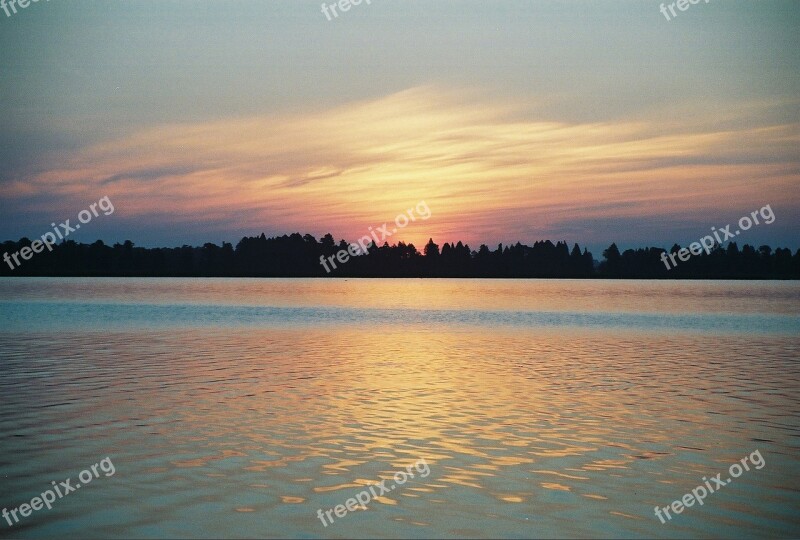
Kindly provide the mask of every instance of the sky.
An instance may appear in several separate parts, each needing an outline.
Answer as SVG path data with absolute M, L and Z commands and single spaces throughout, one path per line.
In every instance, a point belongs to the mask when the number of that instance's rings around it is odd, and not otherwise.
M 550 239 L 589 246 L 596 256 L 612 242 L 627 247 L 686 245 L 769 204 L 776 221 L 743 231 L 737 243 L 800 248 L 800 2 L 716 0 L 694 4 L 667 20 L 656 0 L 528 1 L 371 0 L 327 20 L 319 0 L 178 1 L 48 0 L 0 18 L 0 240 L 38 237 L 108 195 L 116 212 L 99 216 L 69 237 L 77 241 L 132 242 L 147 247 L 236 242 L 244 235 L 299 233 L 355 240 L 425 201 L 431 217 L 411 222 L 387 240 L 424 244 L 430 236 L 438 243 L 462 240 L 473 247 Z

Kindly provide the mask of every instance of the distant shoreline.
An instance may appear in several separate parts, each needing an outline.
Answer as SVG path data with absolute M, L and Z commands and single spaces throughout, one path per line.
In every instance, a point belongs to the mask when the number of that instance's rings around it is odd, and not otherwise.
M 706 251 L 695 252 L 675 244 L 670 250 L 654 247 L 620 250 L 613 244 L 603 251 L 601 261 L 596 260 L 592 253 L 576 244 L 570 248 L 566 242 L 537 241 L 531 246 L 521 244 L 499 245 L 493 251 L 483 244 L 476 251 L 461 242 L 444 244 L 441 248 L 430 239 L 421 252 L 412 244 L 370 244 L 364 254 L 343 240 L 337 244 L 329 233 L 319 240 L 312 236 L 295 234 L 269 238 L 264 235 L 243 238 L 237 245 L 205 243 L 202 247 L 141 248 L 128 241 L 109 246 L 99 240 L 91 244 L 82 244 L 69 240 L 32 252 L 28 238 L 4 242 L 0 248 L 0 255 L 14 260 L 7 264 L 0 262 L 0 276 L 50 277 L 227 278 L 294 278 L 543 279 L 724 280 L 800 280 L 800 248 L 793 254 L 789 248 L 754 247 L 746 244 L 740 249 L 734 241 L 723 247 L 717 244 Z M 663 262 L 669 258 L 681 261 L 674 265 Z

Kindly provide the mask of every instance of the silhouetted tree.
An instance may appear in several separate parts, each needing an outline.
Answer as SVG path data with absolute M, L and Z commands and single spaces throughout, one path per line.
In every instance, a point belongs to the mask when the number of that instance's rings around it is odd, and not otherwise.
M 53 246 L 52 252 L 46 249 L 15 267 L 12 261 L 0 263 L 0 275 L 83 276 L 144 276 L 365 277 L 453 277 L 532 278 L 573 277 L 673 279 L 690 278 L 733 279 L 800 279 L 800 249 L 793 253 L 787 248 L 743 245 L 741 251 L 735 242 L 722 249 L 720 245 L 680 261 L 681 246 L 676 244 L 668 251 L 654 247 L 626 249 L 622 254 L 614 243 L 603 252 L 603 260 L 596 269 L 592 254 L 575 243 L 570 251 L 567 242 L 535 241 L 531 247 L 520 242 L 506 246 L 499 244 L 494 252 L 484 244 L 474 251 L 460 241 L 443 243 L 442 250 L 430 238 L 421 255 L 413 245 L 399 242 L 395 245 L 369 243 L 366 253 L 353 255 L 354 249 L 343 239 L 337 244 L 332 235 L 327 234 L 318 241 L 313 235 L 296 233 L 268 238 L 263 233 L 258 236 L 241 238 L 235 248 L 229 243 L 204 243 L 202 247 L 146 248 L 137 247 L 130 241 L 109 246 L 99 240 L 89 245 L 67 240 Z M 31 245 L 29 238 L 2 243 L 3 253 L 14 254 Z M 663 262 L 671 254 L 678 264 L 668 269 Z M 327 273 L 321 262 L 321 257 L 332 272 Z

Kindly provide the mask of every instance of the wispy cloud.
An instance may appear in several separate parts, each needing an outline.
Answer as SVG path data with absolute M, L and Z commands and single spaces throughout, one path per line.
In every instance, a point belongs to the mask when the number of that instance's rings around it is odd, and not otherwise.
M 101 181 L 100 184 L 105 185 L 124 180 L 153 181 L 161 178 L 180 175 L 185 175 L 195 171 L 189 167 L 166 167 L 160 168 L 129 171 L 111 176 Z
M 214 219 L 242 229 L 327 232 L 355 238 L 368 225 L 383 223 L 422 199 L 427 201 L 435 216 L 421 228 L 408 227 L 405 239 L 420 242 L 430 236 L 444 239 L 526 238 L 581 230 L 580 223 L 591 224 L 696 215 L 727 208 L 734 215 L 753 201 L 779 200 L 795 209 L 800 206 L 798 183 L 800 131 L 796 123 L 718 128 L 713 119 L 696 114 L 689 130 L 686 125 L 667 125 L 646 119 L 608 123 L 568 123 L 536 120 L 536 110 L 474 94 L 454 93 L 435 87 L 418 87 L 377 99 L 307 114 L 253 117 L 205 123 L 164 125 L 90 147 L 63 163 L 54 163 L 42 172 L 6 185 L 4 200 L 38 200 L 47 193 L 54 208 L 69 202 L 75 207 L 101 193 L 110 195 L 124 217 L 147 217 L 177 224 Z

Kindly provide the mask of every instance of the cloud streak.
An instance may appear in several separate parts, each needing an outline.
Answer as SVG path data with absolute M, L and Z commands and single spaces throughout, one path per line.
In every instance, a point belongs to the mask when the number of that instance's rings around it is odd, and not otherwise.
M 591 230 L 592 224 L 654 220 L 659 223 L 722 212 L 737 215 L 757 202 L 776 201 L 797 211 L 800 131 L 797 124 L 756 125 L 743 122 L 720 131 L 712 118 L 694 114 L 692 125 L 665 125 L 649 118 L 603 123 L 573 123 L 536 120 L 538 111 L 513 103 L 431 87 L 416 87 L 395 94 L 308 114 L 262 116 L 201 123 L 161 125 L 84 149 L 65 162 L 42 165 L 40 172 L 10 181 L 0 198 L 19 217 L 45 211 L 64 213 L 101 194 L 111 196 L 124 219 L 186 228 L 209 219 L 227 223 L 231 230 L 328 232 L 351 238 L 364 234 L 364 228 L 388 221 L 421 200 L 428 202 L 434 217 L 420 227 L 408 227 L 397 239 L 419 243 L 432 236 L 442 240 L 465 239 L 473 243 L 501 239 L 522 240 L 559 235 L 603 241 L 615 231 Z M 616 233 L 631 236 L 625 226 Z

